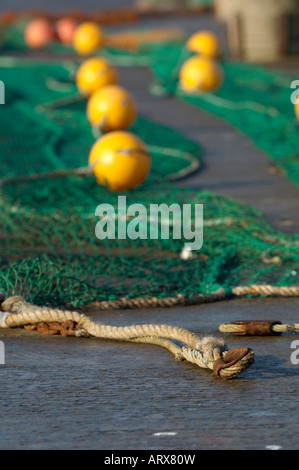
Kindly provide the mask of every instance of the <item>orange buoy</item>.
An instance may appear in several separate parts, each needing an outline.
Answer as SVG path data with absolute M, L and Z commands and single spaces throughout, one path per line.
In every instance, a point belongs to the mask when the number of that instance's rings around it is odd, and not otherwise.
M 181 68 L 179 77 L 180 85 L 183 91 L 191 93 L 197 93 L 212 92 L 218 89 L 221 85 L 223 81 L 223 74 L 222 69 L 216 61 L 207 57 L 195 56 L 186 61 Z
M 98 57 L 94 57 L 86 60 L 81 64 L 77 71 L 76 78 L 76 82 L 79 92 L 85 96 L 89 96 L 101 88 L 105 86 L 118 83 L 119 78 L 117 69 L 109 63 L 106 59 Z
M 41 18 L 36 18 L 28 23 L 25 29 L 24 34 L 24 39 L 28 46 L 32 49 L 38 49 L 43 47 L 47 45 L 55 39 L 55 32 L 53 27 L 51 23 L 47 19 Z
M 146 179 L 150 171 L 151 165 L 151 157 L 144 142 L 134 134 L 126 131 L 114 131 L 104 135 L 96 141 L 91 150 L 89 156 L 89 165 L 92 167 L 98 183 L 101 185 L 106 186 L 113 191 L 122 191 L 131 190 L 142 184 Z
M 116 85 L 110 85 L 104 87 L 93 93 L 89 99 L 87 106 L 87 116 L 91 126 L 98 127 L 104 132 L 108 132 L 116 130 L 124 130 L 129 129 L 136 119 L 137 111 L 137 106 L 135 101 L 131 94 L 127 90 L 120 86 Z
M 56 30 L 58 39 L 63 43 L 63 44 L 68 45 L 72 44 L 73 40 L 74 34 L 78 26 L 78 22 L 74 19 L 70 17 L 66 17 L 59 19 L 56 23 Z

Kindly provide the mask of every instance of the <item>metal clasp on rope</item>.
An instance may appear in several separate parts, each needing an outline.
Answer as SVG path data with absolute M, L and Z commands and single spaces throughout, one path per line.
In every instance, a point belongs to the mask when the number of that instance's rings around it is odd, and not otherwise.
M 233 335 L 252 336 L 277 336 L 283 333 L 299 333 L 299 323 L 288 324 L 284 324 L 280 321 L 250 320 L 242 320 L 240 321 L 234 321 L 227 323 L 221 324 L 219 327 L 219 331 L 223 333 L 229 333 Z

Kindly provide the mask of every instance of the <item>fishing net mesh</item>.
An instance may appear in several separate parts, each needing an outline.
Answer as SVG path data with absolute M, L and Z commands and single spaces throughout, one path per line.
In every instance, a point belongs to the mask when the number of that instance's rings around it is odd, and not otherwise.
M 117 222 L 115 239 L 99 240 L 94 233 L 98 219 L 94 213 L 98 204 L 109 203 L 114 207 L 117 221 L 118 194 L 98 185 L 93 177 L 68 176 L 62 179 L 53 177 L 28 181 L 9 182 L 9 178 L 56 170 L 83 167 L 87 165 L 89 151 L 95 139 L 86 116 L 86 102 L 82 100 L 68 100 L 64 106 L 60 101 L 76 95 L 77 91 L 73 81 L 74 63 L 67 61 L 38 62 L 29 60 L 2 58 L 0 64 L 0 78 L 5 84 L 6 104 L 0 108 L 1 172 L 8 181 L 2 186 L 0 195 L 1 215 L 0 291 L 7 295 L 22 295 L 29 301 L 39 304 L 64 305 L 79 307 L 97 301 L 124 298 L 162 298 L 179 294 L 189 297 L 199 293 L 208 294 L 222 287 L 229 293 L 235 285 L 268 284 L 275 286 L 290 286 L 298 284 L 299 254 L 299 235 L 278 233 L 266 221 L 263 214 L 228 197 L 177 185 L 175 175 L 179 176 L 188 165 L 183 152 L 191 154 L 200 162 L 203 154 L 198 145 L 173 130 L 139 116 L 131 130 L 146 142 L 152 154 L 152 168 L 148 180 L 140 187 L 125 194 L 128 206 L 134 203 L 142 203 L 148 213 L 147 228 L 149 233 L 151 204 L 190 204 L 194 210 L 196 204 L 203 204 L 204 211 L 203 244 L 201 249 L 193 252 L 191 258 L 182 256 L 185 240 L 173 238 L 173 227 L 170 221 L 169 238 L 119 239 Z M 241 129 L 251 133 L 253 140 L 269 151 L 272 158 L 285 169 L 296 184 L 299 180 L 295 138 L 299 134 L 288 109 L 288 103 L 283 104 L 285 93 L 281 84 L 282 77 L 263 71 L 252 81 L 246 67 L 238 64 L 224 64 L 227 79 L 222 90 L 213 96 L 192 97 L 182 96 L 187 100 L 226 118 Z M 177 66 L 183 55 L 181 46 L 168 44 L 164 49 L 154 47 L 151 52 L 151 67 L 158 81 L 153 85 L 162 93 L 177 93 Z M 273 93 L 279 113 L 273 115 L 245 106 L 244 100 L 272 106 Z M 218 100 L 227 99 L 230 106 L 221 107 Z M 192 228 L 196 224 L 192 210 Z M 237 111 L 230 103 L 240 105 Z M 261 138 L 266 125 L 268 129 Z M 266 93 L 270 88 L 272 95 Z

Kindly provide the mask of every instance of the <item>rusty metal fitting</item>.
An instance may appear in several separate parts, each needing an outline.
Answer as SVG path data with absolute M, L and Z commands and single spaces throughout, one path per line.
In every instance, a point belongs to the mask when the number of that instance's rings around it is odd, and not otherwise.
M 22 326 L 24 327 L 23 328 L 26 330 L 32 331 L 37 330 L 37 324 L 26 324 Z
M 39 322 L 37 326 L 37 331 L 46 335 L 54 335 L 59 333 L 60 331 L 60 324 L 56 322 L 51 323 Z
M 36 330 L 40 333 L 47 335 L 53 335 L 60 334 L 63 336 L 76 336 L 76 329 L 77 325 L 73 320 L 69 320 L 61 323 L 57 322 L 51 322 L 47 323 L 45 322 L 41 322 L 37 324 L 30 324 L 24 325 L 24 329 L 29 330 Z
M 234 335 L 261 336 L 268 336 L 279 335 L 282 333 L 273 331 L 273 326 L 277 324 L 281 324 L 281 321 L 271 321 L 257 320 L 253 321 L 247 320 L 243 320 L 239 321 L 235 321 L 230 323 L 229 325 L 237 325 L 240 327 L 231 333 Z
M 76 327 L 77 325 L 74 321 L 70 320 L 69 320 L 62 323 L 61 322 L 61 327 L 60 331 L 61 335 L 66 336 L 76 336 Z
M 214 373 L 219 377 L 229 379 L 234 377 L 238 375 L 247 369 L 253 364 L 254 360 L 254 351 L 250 348 L 239 348 L 228 350 L 225 354 L 223 358 L 220 358 L 215 361 L 213 368 Z

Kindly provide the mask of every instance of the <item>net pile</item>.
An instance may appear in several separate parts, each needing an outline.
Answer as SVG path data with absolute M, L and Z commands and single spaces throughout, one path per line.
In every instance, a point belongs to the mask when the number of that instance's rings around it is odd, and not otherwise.
M 140 116 L 132 130 L 150 146 L 153 161 L 151 175 L 141 187 L 125 194 L 128 205 L 141 202 L 150 214 L 150 205 L 155 203 L 204 205 L 204 240 L 202 249 L 192 253 L 192 257 L 186 260 L 182 255 L 185 239 L 174 239 L 171 223 L 169 239 L 118 239 L 117 234 L 115 240 L 98 240 L 95 235 L 96 218 L 95 209 L 99 204 L 110 203 L 117 210 L 118 195 L 96 184 L 94 177 L 79 178 L 74 176 L 63 179 L 50 178 L 41 180 L 4 184 L 0 193 L 1 215 L 0 291 L 6 296 L 21 295 L 29 302 L 37 304 L 65 305 L 79 307 L 93 302 L 123 298 L 163 298 L 180 295 L 189 298 L 197 294 L 210 294 L 223 287 L 229 295 L 235 286 L 257 284 L 270 284 L 274 286 L 293 286 L 298 283 L 299 255 L 299 236 L 277 233 L 266 222 L 262 214 L 229 198 L 208 192 L 176 187 L 175 176 L 169 182 L 169 175 L 180 175 L 187 165 L 182 152 L 191 154 L 200 161 L 202 153 L 198 146 L 173 130 L 156 124 Z M 89 151 L 95 139 L 86 117 L 86 102 L 78 101 L 66 106 L 56 106 L 57 101 L 72 95 L 77 91 L 70 80 L 72 68 L 68 62 L 35 63 L 31 61 L 2 58 L 0 79 L 6 84 L 6 105 L 1 107 L 0 119 L 1 159 L 2 176 L 8 178 L 60 169 L 86 166 Z M 175 156 L 168 149 L 181 152 Z

